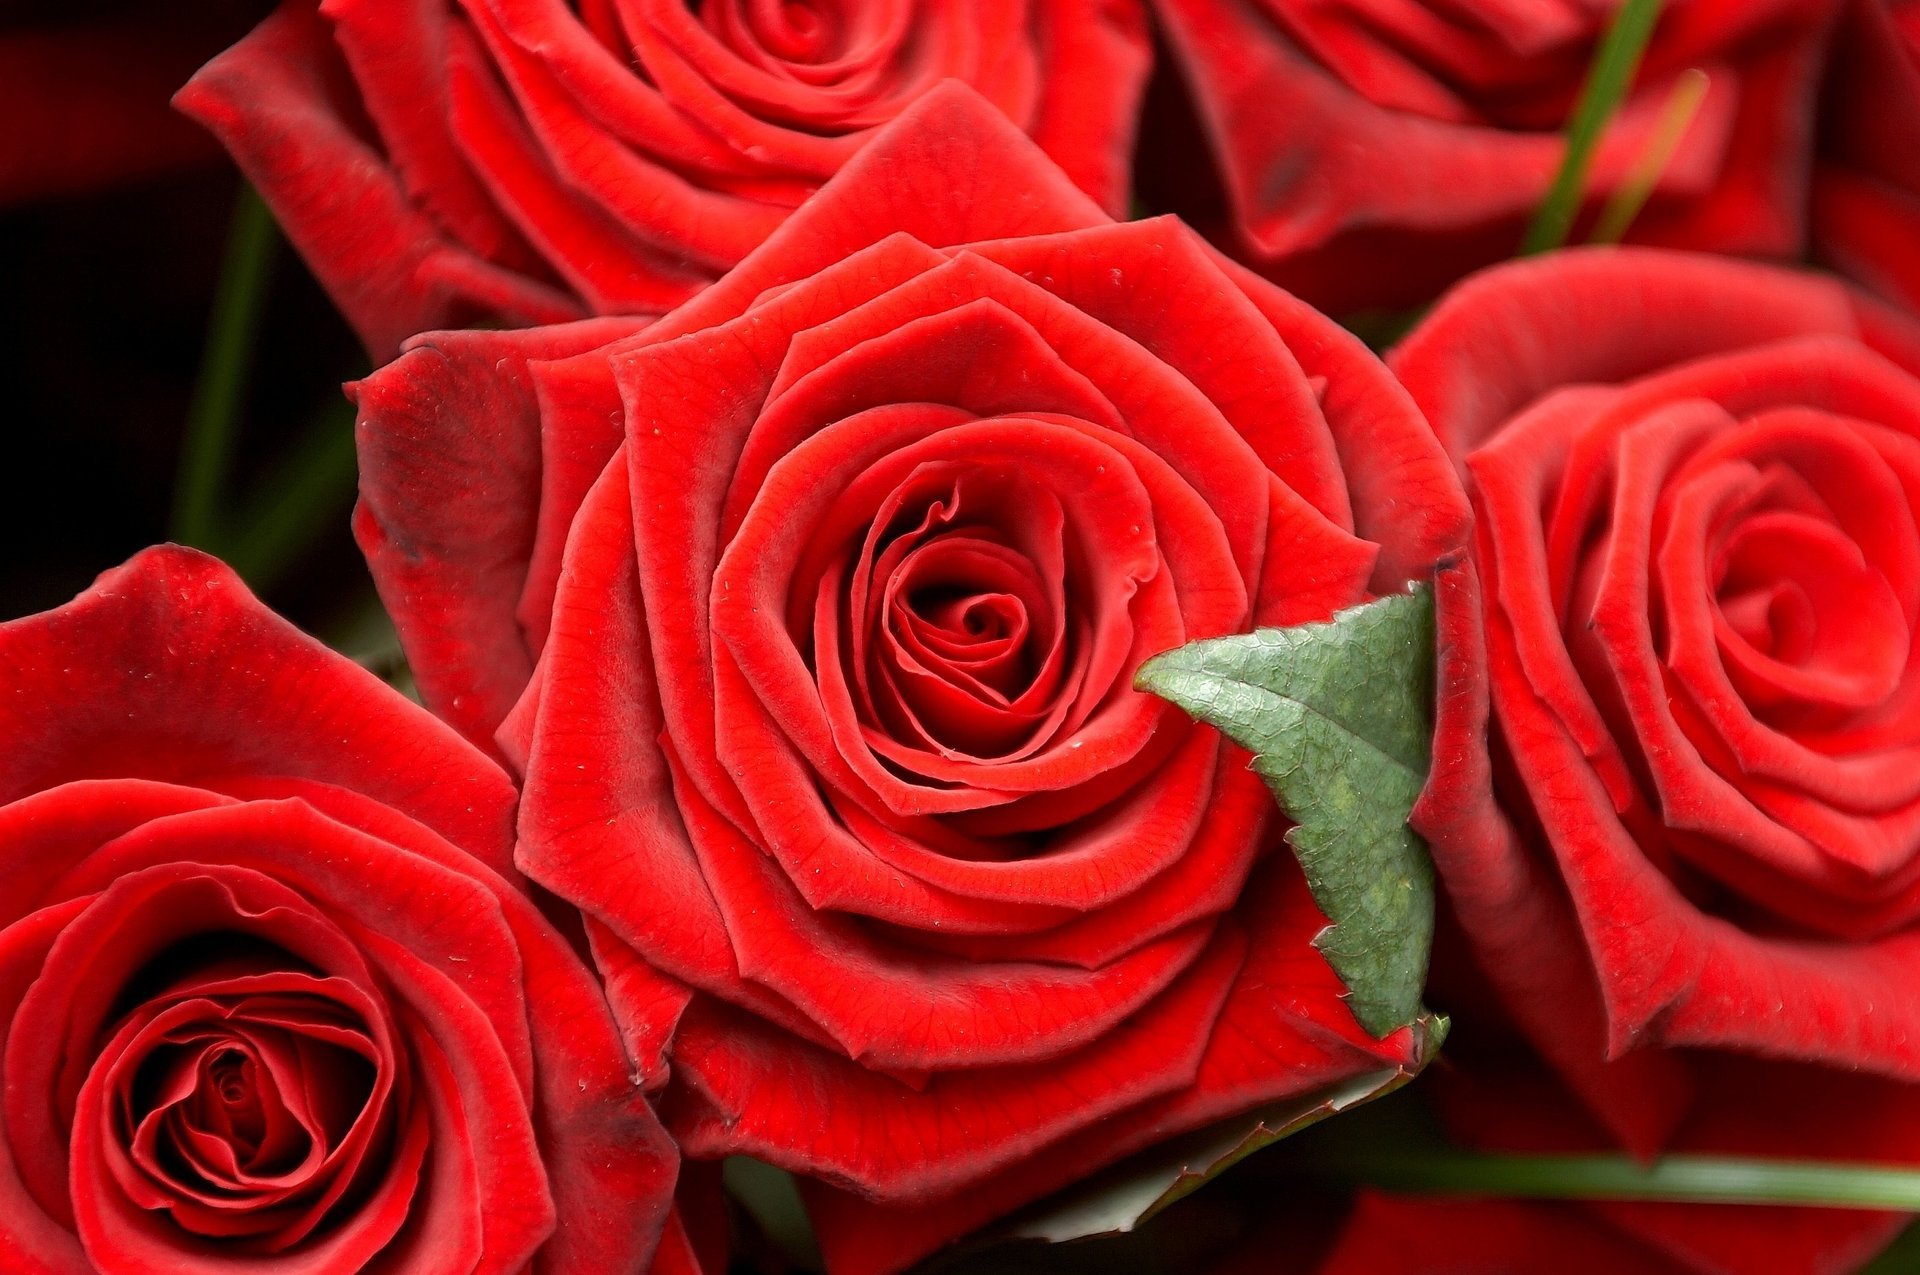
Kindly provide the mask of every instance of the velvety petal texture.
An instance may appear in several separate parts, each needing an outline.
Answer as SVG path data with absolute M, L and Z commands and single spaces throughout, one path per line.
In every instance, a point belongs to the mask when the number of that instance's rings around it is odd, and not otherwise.
M 1312 302 L 1335 309 L 1418 304 L 1477 266 L 1510 257 L 1561 161 L 1564 129 L 1583 76 L 1617 6 L 1574 0 L 1466 5 L 1445 0 L 1153 0 L 1226 196 L 1218 230 L 1222 245 Z M 1761 0 L 1737 4 L 1677 0 L 1665 7 L 1631 91 L 1597 148 L 1588 188 L 1591 211 L 1651 162 L 1652 194 L 1629 234 L 1638 243 L 1788 259 L 1802 253 L 1820 74 L 1837 0 Z M 1661 134 L 1682 75 L 1705 73 L 1705 93 L 1663 164 Z M 1185 140 L 1149 127 L 1148 145 L 1181 146 Z M 1155 166 L 1180 165 L 1181 156 L 1155 156 Z
M 1827 108 L 1823 117 L 1812 207 L 1814 247 L 1821 260 L 1912 311 L 1920 312 L 1920 4 L 1910 0 L 1852 0 L 1840 28 L 1829 73 Z
M 1705 1058 L 1762 1056 L 1909 1082 L 1920 1078 L 1920 810 L 1915 619 L 1920 610 L 1920 328 L 1832 279 L 1659 250 L 1591 249 L 1498 268 L 1470 279 L 1441 303 L 1389 360 L 1463 470 L 1478 519 L 1470 573 L 1448 578 L 1462 604 L 1442 608 L 1441 711 L 1434 783 L 1419 816 L 1473 952 L 1520 1028 L 1616 1139 L 1650 1153 L 1690 1123 L 1715 1089 Z M 1490 760 L 1475 723 L 1491 729 Z
M 376 679 L 269 614 L 224 566 L 191 550 L 148 550 L 58 610 L 0 626 L 0 721 L 13 744 L 0 767 L 0 1017 L 7 1025 L 0 1053 L 0 1265 L 11 1272 L 594 1272 L 645 1269 L 667 1223 L 678 1157 L 645 1098 L 603 993 L 584 964 L 525 894 L 508 860 L 515 791 L 499 768 Z
M 1030 134 L 1086 193 L 1117 214 L 1127 203 L 1135 115 L 1150 56 L 1142 0 L 725 0 L 696 5 L 670 0 L 286 0 L 269 20 L 195 76 L 177 101 L 225 142 L 380 361 L 411 333 L 489 319 L 524 325 L 592 314 L 656 313 L 686 299 L 749 253 L 879 128 L 945 78 L 967 82 Z
M 980 94 L 949 84 L 908 109 L 742 264 L 689 304 L 589 352 L 568 353 L 578 329 L 461 336 L 468 367 L 495 366 L 494 384 L 461 386 L 436 335 L 362 384 L 363 539 L 430 695 L 476 738 L 489 730 L 525 774 L 518 861 L 538 881 L 579 906 L 629 1043 L 684 1151 L 700 1158 L 746 1153 L 802 1173 L 828 1264 L 837 1272 L 894 1271 L 981 1224 L 1149 1144 L 1274 1101 L 1420 1062 L 1412 1032 L 1369 1038 L 1311 940 L 1323 926 L 1246 756 L 1130 684 L 1143 659 L 1196 638 L 1318 618 L 1425 575 L 1465 546 L 1466 506 L 1447 460 L 1383 366 L 1334 324 L 1223 260 L 1171 218 L 1116 224 Z M 433 575 L 479 569 L 455 541 L 486 524 L 486 615 L 453 622 Z M 472 444 L 484 429 L 511 433 L 513 487 L 526 503 L 493 513 L 503 462 Z M 418 527 L 396 512 L 415 483 L 451 499 L 419 502 Z M 485 685 L 486 712 L 452 699 Z

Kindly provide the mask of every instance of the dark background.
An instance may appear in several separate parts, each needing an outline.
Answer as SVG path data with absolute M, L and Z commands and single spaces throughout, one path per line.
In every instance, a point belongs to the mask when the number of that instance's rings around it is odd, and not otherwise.
M 199 168 L 84 196 L 50 199 L 0 210 L 0 333 L 4 333 L 11 424 L 0 505 L 0 619 L 56 606 L 144 546 L 167 540 L 178 459 L 238 188 L 238 177 L 220 161 Z M 321 411 L 344 403 L 340 384 L 367 372 L 366 356 L 290 246 L 275 242 L 252 368 L 236 427 L 232 475 L 222 507 L 235 512 Z M 336 495 L 306 543 L 262 589 L 269 602 L 308 629 L 329 636 L 365 613 L 372 590 L 346 528 L 351 496 Z M 347 428 L 344 407 L 334 410 L 339 429 Z

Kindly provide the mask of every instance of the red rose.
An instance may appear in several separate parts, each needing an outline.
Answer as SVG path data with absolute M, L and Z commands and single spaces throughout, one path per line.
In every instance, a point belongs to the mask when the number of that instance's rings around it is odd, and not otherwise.
M 224 566 L 191 551 L 163 547 L 140 555 L 61 609 L 0 626 L 0 723 L 10 744 L 0 768 L 0 1020 L 6 1023 L 0 1164 L 0 1265 L 10 1272 L 401 1271 L 601 1272 L 642 1268 L 661 1233 L 676 1156 L 640 1093 L 603 996 L 578 958 L 506 878 L 514 793 L 506 776 L 415 706 L 264 610 Z
M 1461 285 L 1395 352 L 1390 362 L 1463 469 L 1478 518 L 1471 574 L 1447 574 L 1460 605 L 1442 608 L 1442 711 L 1427 805 L 1419 814 L 1471 948 L 1519 1026 L 1614 1137 L 1646 1154 L 1698 1125 L 1728 1054 L 1807 1062 L 1762 1105 L 1805 1103 L 1812 1088 L 1852 1071 L 1910 1082 L 1920 1077 L 1920 715 L 1913 640 L 1920 631 L 1920 329 L 1834 281 L 1749 264 L 1654 250 L 1597 248 L 1496 268 Z M 1492 764 L 1473 725 L 1491 699 Z
M 1914 310 L 1920 310 L 1920 4 L 1910 0 L 1853 0 L 1841 29 L 1830 74 L 1830 105 L 1823 121 L 1821 159 L 1814 188 L 1813 237 L 1820 257 L 1841 271 Z
M 221 137 L 379 359 L 416 331 L 496 318 L 515 325 L 603 313 L 658 312 L 688 298 L 751 251 L 880 126 L 945 76 L 971 83 L 1039 141 L 1081 187 L 1114 212 L 1125 206 L 1135 109 L 1149 56 L 1139 0 L 913 0 L 884 4 L 655 0 L 434 0 L 398 6 L 381 0 L 288 0 L 269 21 L 194 77 L 178 103 Z
M 361 537 L 431 695 L 482 730 L 538 658 L 531 689 L 500 734 L 527 772 L 519 855 L 528 872 L 583 908 L 617 1008 L 682 1147 L 699 1158 L 747 1152 L 820 1180 L 809 1199 L 835 1270 L 888 1270 L 1138 1147 L 1340 1079 L 1417 1062 L 1411 1032 L 1376 1042 L 1359 1029 L 1311 938 L 1324 924 L 1278 838 L 1271 803 L 1240 752 L 1129 684 L 1143 658 L 1194 638 L 1311 619 L 1427 574 L 1463 541 L 1465 511 L 1449 468 L 1399 388 L 1355 339 L 1284 294 L 1222 263 L 1174 220 L 1114 224 L 981 98 L 958 86 L 931 95 L 878 138 L 761 248 L 700 298 L 624 341 L 545 363 L 600 332 L 433 335 L 363 385 Z M 581 499 L 592 456 L 614 456 Z
M 1480 5 L 1289 0 L 1156 0 L 1157 12 L 1193 97 L 1224 183 L 1233 249 L 1314 303 L 1337 308 L 1418 303 L 1473 268 L 1509 257 L 1562 160 L 1564 124 L 1612 9 L 1608 4 Z M 1710 76 L 1705 97 L 1630 234 L 1636 242 L 1788 258 L 1801 252 L 1816 89 L 1832 6 L 1829 0 L 1773 0 L 1714 5 L 1696 0 L 1667 6 L 1632 90 L 1596 153 L 1588 190 L 1599 198 L 1613 191 L 1646 151 L 1679 74 L 1698 67 Z

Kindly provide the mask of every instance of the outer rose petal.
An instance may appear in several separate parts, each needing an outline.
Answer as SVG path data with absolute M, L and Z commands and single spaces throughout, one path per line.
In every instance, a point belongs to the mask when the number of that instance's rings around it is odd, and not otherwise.
M 1603 15 L 1551 6 L 1456 15 L 1444 5 L 1410 4 L 1383 14 L 1357 5 L 1306 5 L 1294 0 L 1159 0 L 1157 11 L 1193 97 L 1228 196 L 1231 250 L 1316 303 L 1339 308 L 1413 305 L 1473 268 L 1508 256 L 1558 166 L 1561 127 L 1577 80 L 1599 36 Z M 1677 72 L 1703 66 L 1710 75 L 1708 94 L 1630 234 L 1645 242 L 1781 258 L 1800 251 L 1820 60 L 1834 3 L 1758 4 L 1733 11 L 1676 12 L 1658 30 L 1635 88 L 1598 146 L 1590 187 L 1597 199 L 1620 184 L 1648 144 Z
M 130 777 L 189 783 L 218 790 L 224 780 L 268 776 L 347 788 L 404 811 L 500 873 L 515 876 L 504 850 L 516 798 L 509 780 L 496 767 L 475 765 L 467 747 L 443 724 L 411 709 L 384 684 L 264 609 L 224 565 L 193 551 L 164 547 L 144 552 L 101 578 L 68 606 L 7 624 L 1 670 L 13 686 L 35 688 L 0 703 L 0 725 L 12 738 L 35 741 L 0 760 L 0 802 L 83 778 Z
M 1585 249 L 1490 270 L 1462 283 L 1390 354 L 1390 365 L 1418 403 L 1457 465 L 1520 409 L 1554 389 L 1579 383 L 1624 381 L 1690 360 L 1794 336 L 1828 333 L 1852 337 L 1865 333 L 1858 294 L 1817 275 L 1764 270 L 1710 257 L 1629 249 Z M 1484 351 L 1484 364 L 1474 368 L 1454 355 L 1466 342 Z
M 1350 1015 L 1327 1004 L 1323 993 L 1341 989 L 1324 962 L 1304 943 L 1325 924 L 1294 864 L 1278 860 L 1265 865 L 1248 888 L 1254 927 L 1249 936 L 1249 953 L 1188 1087 L 1168 1097 L 1148 1101 L 1022 1160 L 958 1195 L 904 1207 L 871 1202 L 851 1193 L 823 1188 L 808 1191 L 809 1207 L 830 1267 L 850 1275 L 898 1270 L 1013 1208 L 1086 1177 L 1091 1165 L 1104 1164 L 1173 1135 L 1231 1118 L 1266 1103 L 1300 1096 L 1357 1074 L 1419 1066 L 1410 1031 L 1376 1042 L 1357 1029 Z
M 306 952 L 314 967 L 382 987 L 402 1005 L 395 1021 L 410 1043 L 410 1131 L 391 1155 L 402 1170 L 431 1136 L 430 1179 L 415 1186 L 403 1173 L 362 1201 L 383 1258 L 416 1269 L 521 1269 L 583 1272 L 634 1267 L 652 1254 L 669 1204 L 677 1156 L 641 1095 L 603 994 L 578 958 L 515 883 L 486 865 L 503 863 L 514 794 L 497 768 L 377 681 L 265 611 L 224 567 L 192 551 L 164 547 L 140 555 L 63 609 L 0 626 L 7 726 L 39 744 L 15 755 L 0 790 L 8 854 L 21 856 L 0 910 L 0 1000 L 15 1031 L 8 1053 L 8 1126 L 55 1124 L 18 1140 L 0 1160 L 0 1248 L 20 1270 L 91 1270 L 67 1229 L 65 1195 L 73 1190 L 93 1262 L 177 1266 L 180 1243 L 145 1210 L 123 1208 L 97 1157 L 77 1156 L 69 1185 L 57 1094 L 71 1094 L 91 1068 L 109 1005 L 74 988 L 122 988 L 144 941 L 254 927 L 266 942 Z M 349 1258 L 350 1226 L 281 1255 L 271 1269 L 333 1268 Z M 214 909 L 135 905 L 109 917 L 110 900 L 138 889 L 173 899 L 184 889 Z M 59 1016 L 71 1022 L 64 1048 L 43 1047 Z M 220 913 L 250 891 L 257 903 Z
M 820 19 L 827 29 L 845 28 L 850 43 L 830 56 L 783 44 L 781 12 L 727 5 L 703 14 L 679 5 L 640 4 L 578 13 L 555 0 L 429 0 L 393 6 L 354 0 L 286 0 L 273 18 L 199 74 L 178 99 L 233 151 L 376 355 L 384 358 L 406 334 L 486 316 L 519 323 L 670 308 L 739 261 L 884 124 L 947 76 L 965 80 L 1033 134 L 1083 188 L 1116 213 L 1126 201 L 1135 112 L 1150 57 L 1141 0 L 1020 0 L 875 6 Z
M 635 332 L 645 321 L 605 319 L 515 333 L 429 333 L 409 341 L 401 357 L 355 387 L 363 493 L 353 519 L 357 538 L 405 647 L 418 664 L 416 674 L 425 703 L 482 748 L 493 749 L 493 733 L 527 683 L 545 631 L 530 634 L 519 618 L 542 537 L 560 538 L 575 504 L 553 489 L 562 478 L 551 461 L 558 456 L 595 473 L 618 445 L 619 435 L 598 413 L 576 411 L 544 394 L 531 364 L 582 352 Z M 551 606 L 550 591 L 533 608 L 543 615 Z
M 1564 886 L 1522 841 L 1495 800 L 1486 740 L 1489 709 L 1484 625 L 1479 578 L 1470 559 L 1440 573 L 1436 580 L 1438 615 L 1436 670 L 1439 696 L 1429 784 L 1409 822 L 1426 838 L 1479 965 L 1501 972 L 1500 995 L 1526 1037 L 1621 1143 L 1644 1155 L 1658 1149 L 1680 1118 L 1694 1091 L 1684 1067 L 1659 1052 L 1639 1051 L 1608 1058 L 1605 1011 Z
M 206 66 L 176 96 L 176 105 L 220 136 L 255 187 L 273 193 L 274 213 L 367 346 L 383 359 L 409 335 L 494 315 L 519 323 L 561 321 L 581 314 L 579 304 L 549 283 L 504 271 L 444 237 L 428 214 L 411 206 L 402 182 L 383 164 L 378 150 L 358 133 L 340 102 L 350 93 L 318 12 L 302 0 L 291 0 L 241 42 Z
M 1814 249 L 1823 261 L 1910 310 L 1920 312 L 1920 7 L 1907 0 L 1855 0 L 1846 10 L 1835 42 L 1812 206 Z
M 1813 203 L 1813 224 L 1818 253 L 1827 264 L 1907 308 L 1920 313 L 1920 229 L 1920 183 L 1911 191 L 1836 167 L 1823 167 L 1815 179 Z

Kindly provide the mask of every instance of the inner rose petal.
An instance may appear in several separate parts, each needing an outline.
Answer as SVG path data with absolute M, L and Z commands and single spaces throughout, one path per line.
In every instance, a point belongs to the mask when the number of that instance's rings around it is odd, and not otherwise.
M 1803 408 L 1767 411 L 1714 438 L 1675 471 L 1663 499 L 1659 571 L 1672 665 L 1739 753 L 1750 726 L 1731 707 L 1715 711 L 1723 682 L 1770 731 L 1795 736 L 1875 711 L 1900 691 L 1913 653 L 1912 602 L 1900 596 L 1920 562 L 1920 541 L 1902 483 L 1857 421 Z M 1729 601 L 1751 630 L 1764 617 L 1759 646 L 1741 637 L 1723 601 Z
M 1039 748 L 1075 709 L 1074 690 L 1086 668 L 1088 643 L 1071 640 L 1101 608 L 1071 595 L 1063 510 L 1056 495 L 1015 471 L 986 467 L 923 466 L 883 508 L 899 513 L 903 499 L 930 499 L 927 512 L 911 530 L 888 539 L 889 518 L 877 517 L 849 583 L 840 570 L 823 577 L 814 610 L 819 646 L 846 650 L 871 726 L 883 737 L 912 742 L 954 760 L 1008 760 Z M 967 633 L 964 625 L 996 616 L 995 632 Z M 844 648 L 822 621 L 852 629 Z M 923 604 L 947 619 L 937 621 L 921 610 Z
M 815 85 L 843 83 L 856 72 L 879 73 L 897 56 L 917 7 L 912 0 L 882 0 L 878 3 L 850 3 L 846 0 L 710 0 L 701 7 L 701 15 L 718 38 L 754 65 Z
M 244 1235 L 265 1250 L 298 1244 L 333 1215 L 334 1206 L 414 1171 L 391 1160 L 395 1108 L 409 1081 L 387 1008 L 356 946 L 306 899 L 258 872 L 169 861 L 120 875 L 64 928 L 20 1005 L 53 1041 L 10 1037 L 4 1065 L 9 1090 L 47 1094 L 47 1102 L 7 1107 L 9 1145 L 40 1149 L 20 1162 L 38 1177 L 51 1152 L 63 1180 L 87 1180 L 87 1200 L 74 1206 L 83 1234 L 103 1218 L 163 1214 L 170 1230 L 215 1237 Z M 308 1036 L 317 1050 L 291 1062 L 281 1044 L 291 1035 Z M 199 812 L 143 827 L 140 835 L 160 839 L 178 820 L 203 818 Z M 353 1057 L 343 1066 L 313 1066 L 319 1054 Z M 240 1107 L 223 1111 L 219 1091 L 242 1097 Z M 252 1076 L 234 1070 L 234 1053 L 256 1065 Z M 81 986 L 98 986 L 101 994 L 75 998 Z
M 1029 600 L 1014 592 L 976 592 L 957 596 L 922 590 L 912 594 L 888 617 L 896 623 L 895 640 L 924 663 L 938 661 L 957 676 L 965 676 L 1004 699 L 1010 688 L 1031 679 L 1031 669 L 1022 656 L 1029 628 Z
M 1841 708 L 1870 708 L 1894 692 L 1905 670 L 1912 643 L 1900 602 L 1887 582 L 1840 529 L 1827 522 L 1800 515 L 1779 514 L 1751 518 L 1726 545 L 1722 597 L 1731 592 L 1734 601 L 1758 595 L 1769 597 L 1764 648 L 1734 634 L 1724 603 L 1716 620 L 1716 638 L 1729 672 L 1751 704 L 1782 700 Z
M 991 462 L 976 466 L 964 480 L 973 490 L 991 495 L 997 534 L 1021 545 L 1047 590 L 1048 644 L 1041 652 L 1035 679 L 1003 708 L 960 691 L 907 661 L 878 662 L 877 673 L 905 698 L 911 687 L 947 712 L 962 734 L 954 740 L 932 736 L 933 748 L 922 747 L 915 735 L 868 727 L 862 733 L 865 747 L 906 774 L 941 783 L 994 785 L 995 775 L 1013 776 L 1017 764 L 1040 756 L 1100 749 L 1103 740 L 1084 730 L 1124 686 L 1122 676 L 1145 636 L 1135 598 L 1141 582 L 1161 575 L 1156 545 L 1147 539 L 1154 524 L 1124 484 L 1113 517 L 1130 505 L 1141 512 L 1124 526 L 1113 525 L 1081 500 L 1068 510 L 1069 495 L 1058 487 L 1065 475 L 1051 470 L 1044 448 L 1031 469 Z M 1105 469 L 1091 452 L 1073 463 L 1093 476 Z M 1102 452 L 1117 473 L 1131 468 L 1122 456 Z
M 710 0 L 701 7 L 701 14 L 715 34 L 751 60 L 767 66 L 778 61 L 812 66 L 844 57 L 855 22 L 871 30 L 871 21 L 861 22 L 860 8 L 909 9 L 910 5 L 855 6 L 855 13 L 848 13 L 849 6 L 834 0 Z
M 806 451 L 829 444 L 833 433 L 874 429 L 885 417 L 873 412 L 829 428 L 773 472 L 716 576 L 714 628 L 738 661 L 723 663 L 719 685 L 722 762 L 733 750 L 755 759 L 749 800 L 780 815 L 759 825 L 777 859 L 813 906 L 977 934 L 1023 931 L 1061 921 L 1006 902 L 1017 896 L 1066 902 L 1124 894 L 1176 857 L 1193 836 L 1192 811 L 1202 809 L 1211 771 L 1194 771 L 1193 808 L 1158 787 L 1160 820 L 1125 817 L 1081 835 L 1062 826 L 1127 799 L 1143 772 L 1134 762 L 1158 763 L 1188 735 L 1177 722 L 1157 720 L 1132 695 L 1099 708 L 1084 730 L 1026 760 L 984 767 L 925 753 L 913 760 L 915 774 L 944 765 L 962 782 L 1000 787 L 998 809 L 1025 811 L 1029 793 L 1057 800 L 1022 830 L 953 838 L 953 810 L 985 810 L 979 789 L 943 789 L 872 764 L 900 740 L 867 740 L 868 768 L 858 772 L 844 749 L 811 736 L 818 729 L 788 706 L 830 710 L 829 731 L 858 725 L 835 608 L 818 602 L 848 595 L 857 606 L 872 590 L 844 587 L 849 556 L 867 562 L 872 529 L 891 520 L 872 514 L 932 465 L 978 456 L 979 462 L 942 473 L 982 472 L 990 458 L 1032 454 L 1027 482 L 1057 493 L 1074 531 L 1127 536 L 1117 512 L 1149 500 L 1155 543 L 1177 546 L 1132 598 L 1137 659 L 1199 631 L 1224 632 L 1245 621 L 1247 597 L 1218 521 L 1163 462 L 1123 435 L 1071 420 L 980 421 L 947 426 L 920 408 L 924 440 L 872 443 L 880 464 L 849 487 L 824 483 Z M 811 657 L 790 673 L 768 659 L 796 649 L 791 629 L 771 622 L 796 586 L 813 595 L 816 632 Z M 806 679 L 790 699 L 748 668 Z M 808 548 L 791 560 L 776 556 L 815 518 Z M 1030 532 L 1051 505 L 1012 501 Z M 1119 753 L 1136 724 L 1146 729 L 1136 752 Z M 898 794 L 919 806 L 904 819 L 891 800 Z M 924 515 L 902 520 L 910 529 L 933 525 Z M 1205 757 L 1216 755 L 1217 740 L 1205 738 Z M 916 488 L 924 499 L 938 499 L 937 489 Z M 751 713 L 735 693 L 757 700 Z
M 1029 566 L 1006 548 L 991 541 L 956 536 L 944 539 L 916 553 L 888 582 L 886 620 L 889 637 L 900 658 L 906 658 L 993 703 L 1004 705 L 1034 681 L 1036 669 L 1028 643 L 1034 612 L 1046 602 L 1042 587 Z
M 207 1235 L 273 1235 L 276 1246 L 298 1241 L 352 1187 L 365 1150 L 389 1131 L 385 1098 L 391 1087 L 391 1066 L 382 1067 L 378 1048 L 345 1005 L 304 991 L 270 995 L 245 994 L 244 988 L 266 982 L 304 989 L 326 986 L 307 977 L 256 976 L 217 992 L 149 1002 L 105 1052 L 113 1060 L 102 1079 L 114 1090 L 115 1141 L 128 1149 L 110 1162 L 129 1198 L 144 1208 L 167 1211 L 184 1230 Z
M 1064 617 L 1051 617 L 1043 628 L 1057 636 L 1034 651 L 1028 645 L 1029 616 L 1049 601 L 1035 571 L 1004 546 L 963 536 L 948 536 L 924 546 L 909 555 L 886 583 L 883 617 L 887 638 L 876 655 L 886 661 L 888 678 L 914 717 L 926 722 L 930 713 L 949 718 L 934 738 L 977 757 L 1003 754 L 1032 728 L 1061 680 Z
M 1806 659 L 1817 633 L 1813 604 L 1804 590 L 1794 580 L 1764 580 L 1748 585 L 1725 579 L 1716 600 L 1729 635 L 1764 657 L 1794 665 Z
M 874 517 L 852 571 L 837 567 L 821 578 L 813 609 L 817 661 L 828 647 L 841 651 L 866 723 L 884 736 L 901 738 L 955 759 L 1004 756 L 1025 737 L 1041 743 L 1072 705 L 1062 681 L 1076 683 L 1084 666 L 1085 642 L 1077 643 L 1069 666 L 1067 632 L 1083 625 L 1070 616 L 1064 511 L 1056 494 L 1004 467 L 932 463 L 921 466 L 887 497 Z M 963 594 L 976 586 L 1014 590 L 1030 640 L 986 658 L 986 671 L 1028 668 L 1032 674 L 1011 695 L 980 682 L 980 671 L 955 664 L 953 657 L 930 649 L 917 637 L 925 618 L 912 618 L 902 596 L 920 587 Z
M 1874 367 L 1831 358 L 1826 347 L 1803 343 L 1768 361 L 1798 376 L 1775 392 L 1820 404 L 1781 406 L 1755 390 L 1757 354 L 1712 361 L 1582 402 L 1569 398 L 1556 429 L 1558 492 L 1547 487 L 1547 571 L 1553 593 L 1565 588 L 1564 640 L 1611 740 L 1632 743 L 1616 762 L 1605 742 L 1582 743 L 1623 811 L 1653 796 L 1662 832 L 1642 844 L 1648 857 L 1705 901 L 1718 884 L 1785 923 L 1827 933 L 1842 926 L 1900 924 L 1914 911 L 1912 837 L 1903 832 L 1917 785 L 1912 750 L 1858 747 L 1849 724 L 1894 716 L 1910 721 L 1913 630 L 1909 582 L 1919 550 L 1900 454 L 1913 441 L 1852 412 L 1904 414 Z M 1483 482 L 1498 475 L 1488 462 L 1511 451 L 1496 442 L 1476 457 Z M 1498 546 L 1504 542 L 1490 506 L 1487 524 Z
M 884 121 L 937 80 L 949 76 L 992 87 L 982 76 L 982 50 L 1012 49 L 1027 16 L 1023 4 L 976 5 L 959 0 L 920 6 L 905 0 L 855 4 L 839 0 L 716 0 L 693 12 L 684 0 L 626 0 L 633 54 L 661 90 L 683 110 L 742 146 L 780 144 L 784 153 L 834 151 L 818 144 Z M 792 132 L 815 135 L 812 148 L 782 135 Z M 1027 103 L 1011 99 L 1005 105 L 1022 118 Z
M 191 1048 L 174 1047 L 174 1069 L 182 1083 L 142 1119 L 134 1142 L 144 1167 L 157 1176 L 170 1172 L 171 1155 L 176 1155 L 206 1184 L 229 1190 L 243 1189 L 261 1174 L 281 1174 L 310 1157 L 319 1142 L 287 1105 L 289 1098 L 298 1106 L 302 1095 L 295 1085 L 284 1090 L 262 1058 L 259 1045 L 242 1034 L 208 1033 Z M 129 1105 L 136 1114 L 141 1101 L 136 1095 Z M 149 1068 L 165 1059 L 149 1059 Z
M 1158 462 L 1127 438 L 1069 418 L 1019 417 L 937 426 L 954 417 L 922 404 L 868 411 L 817 434 L 775 469 L 720 565 L 712 620 L 775 722 L 829 782 L 907 815 L 978 809 L 1029 791 L 1059 792 L 1111 769 L 1149 745 L 1160 709 L 1126 685 L 1125 675 L 1141 658 L 1183 641 L 1189 625 L 1219 633 L 1246 613 L 1246 588 L 1221 550 L 1219 522 Z M 1061 552 L 1067 612 L 1088 631 L 1078 689 L 1060 688 L 1065 707 L 1048 746 L 1023 759 L 988 766 L 953 760 L 863 723 L 851 684 L 847 647 L 867 626 L 821 604 L 823 581 L 849 561 L 867 562 L 877 511 L 905 486 L 917 491 L 926 474 L 967 472 L 1024 474 L 1022 490 L 1049 489 L 1066 512 Z M 1010 513 L 995 522 L 1007 540 L 1019 541 L 1025 519 L 1011 511 L 1014 494 L 1001 493 Z M 810 645 L 796 639 L 794 614 L 801 599 L 812 613 Z M 1182 550 L 1179 570 L 1169 573 L 1160 546 L 1169 538 Z M 849 590 L 855 605 L 870 592 L 857 584 Z M 823 485 L 822 474 L 856 475 Z M 997 483 L 982 481 L 982 495 L 994 495 Z

